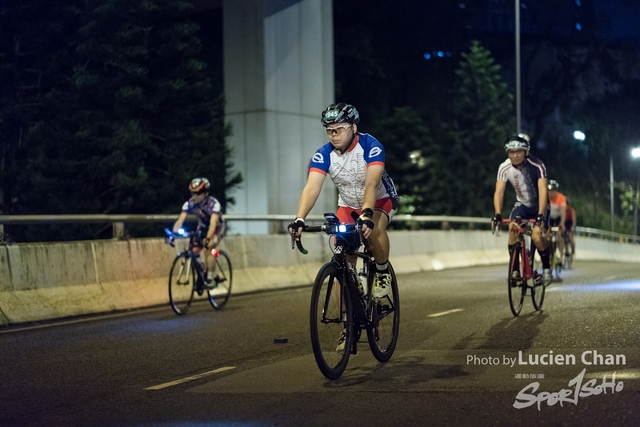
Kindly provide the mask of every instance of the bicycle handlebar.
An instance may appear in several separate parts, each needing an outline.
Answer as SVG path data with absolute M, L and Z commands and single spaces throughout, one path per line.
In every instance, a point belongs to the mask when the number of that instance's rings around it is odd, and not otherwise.
M 356 224 L 339 224 L 327 223 L 317 226 L 303 226 L 303 232 L 323 232 L 328 235 L 332 235 L 357 231 L 359 235 L 361 244 L 365 242 L 365 240 L 360 227 Z M 298 249 L 303 254 L 308 254 L 308 250 L 304 248 L 301 242 L 301 238 L 296 238 L 295 233 L 291 235 L 292 249 L 294 249 L 294 242 Z
M 175 237 L 181 237 L 188 238 L 195 234 L 195 232 L 193 231 L 186 233 L 182 233 L 174 232 L 171 230 L 167 228 L 165 228 L 165 242 L 170 245 L 170 246 L 175 247 L 174 241 Z
M 512 222 L 516 222 L 520 226 L 521 226 L 528 223 L 535 223 L 538 221 L 535 219 L 522 219 L 518 217 L 514 218 L 516 219 L 505 218 L 507 219 L 502 219 L 501 224 L 508 224 Z M 497 236 L 499 236 L 499 227 L 492 227 L 492 233 L 496 235 Z M 493 226 L 493 220 L 491 220 L 492 224 Z

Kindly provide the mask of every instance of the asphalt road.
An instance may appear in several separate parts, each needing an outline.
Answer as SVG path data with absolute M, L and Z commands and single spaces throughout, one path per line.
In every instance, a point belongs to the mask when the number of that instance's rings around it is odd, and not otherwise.
M 574 270 L 565 272 L 564 281 L 549 286 L 542 312 L 535 312 L 528 297 L 520 317 L 514 318 L 509 310 L 506 285 L 506 266 L 479 267 L 399 276 L 401 304 L 400 338 L 395 354 L 388 363 L 379 365 L 363 342 L 341 379 L 328 382 L 316 367 L 309 339 L 308 314 L 310 287 L 232 297 L 223 311 L 215 311 L 205 302 L 197 303 L 186 316 L 176 316 L 168 306 L 130 313 L 0 329 L 0 426 L 358 426 L 379 425 L 402 426 L 537 426 L 542 425 L 611 426 L 640 426 L 640 264 L 576 262 Z M 287 338 L 287 344 L 274 344 L 274 338 Z

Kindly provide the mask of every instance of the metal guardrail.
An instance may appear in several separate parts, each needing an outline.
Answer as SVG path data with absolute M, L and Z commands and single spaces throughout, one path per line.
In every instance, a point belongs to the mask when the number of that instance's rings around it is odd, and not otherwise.
M 4 225 L 45 224 L 50 224 L 108 223 L 112 224 L 114 238 L 121 238 L 125 236 L 125 223 L 172 223 L 178 218 L 176 214 L 129 215 L 86 214 L 88 215 L 0 215 L 0 242 L 4 242 Z M 483 224 L 489 227 L 490 219 L 481 217 L 410 215 L 394 215 L 394 223 L 403 221 L 411 223 L 436 222 L 442 223 L 442 228 L 449 228 L 450 223 Z M 640 237 L 626 234 L 617 233 L 586 227 L 576 227 L 577 234 L 627 243 L 640 243 Z M 292 215 L 224 214 L 225 220 L 230 221 L 278 221 L 286 224 L 292 220 Z M 307 221 L 312 222 L 325 220 L 322 215 L 308 215 Z M 195 221 L 196 217 L 190 214 L 186 221 Z

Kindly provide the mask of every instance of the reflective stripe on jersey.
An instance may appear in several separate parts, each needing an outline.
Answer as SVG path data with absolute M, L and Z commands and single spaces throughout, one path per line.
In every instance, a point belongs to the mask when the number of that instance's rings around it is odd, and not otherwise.
M 540 160 L 532 156 L 528 156 L 524 161 L 524 166 L 521 170 L 513 166 L 509 158 L 500 165 L 497 177 L 498 181 L 510 182 L 516 191 L 517 202 L 528 207 L 537 207 L 539 198 L 538 189 L 538 180 L 547 177 L 545 165 Z
M 183 204 L 182 211 L 191 214 L 195 214 L 198 219 L 198 223 L 201 228 L 209 228 L 211 215 L 218 214 L 219 216 L 218 224 L 222 224 L 221 205 L 218 200 L 210 196 L 198 205 L 193 198 L 191 198 Z
M 329 142 L 316 151 L 310 163 L 310 171 L 328 174 L 338 189 L 339 195 L 338 205 L 358 209 L 362 207 L 365 186 L 366 168 L 372 165 L 379 165 L 384 167 L 385 157 L 385 152 L 381 143 L 369 134 L 357 133 L 354 143 L 343 153 L 334 149 L 333 145 Z M 398 195 L 392 180 L 384 170 L 381 183 L 376 190 L 376 200 L 386 198 L 397 199 Z

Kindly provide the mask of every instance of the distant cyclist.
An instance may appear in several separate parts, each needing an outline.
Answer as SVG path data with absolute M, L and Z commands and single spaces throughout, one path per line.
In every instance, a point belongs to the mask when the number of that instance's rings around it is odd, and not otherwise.
M 321 122 L 329 139 L 312 157 L 306 185 L 302 192 L 296 218 L 289 226 L 289 232 L 299 238 L 301 234 L 305 219 L 313 207 L 321 191 L 326 175 L 329 175 L 336 186 L 339 194 L 337 216 L 341 223 L 355 223 L 350 213 L 355 212 L 359 215 L 358 221 L 362 226 L 363 233 L 371 247 L 376 263 L 376 268 L 373 294 L 374 298 L 381 298 L 389 294 L 391 277 L 389 270 L 388 258 L 390 249 L 389 240 L 386 229 L 397 208 L 398 197 L 394 184 L 385 171 L 385 151 L 383 145 L 371 135 L 358 132 L 359 114 L 354 106 L 344 103 L 330 104 L 322 113 Z
M 575 253 L 575 235 L 577 224 L 577 215 L 574 207 L 570 203 L 569 198 L 566 198 L 566 206 L 567 204 L 564 226 L 565 224 L 565 235 L 569 238 L 571 248 L 569 253 L 573 256 Z
M 505 149 L 508 154 L 508 159 L 499 166 L 494 197 L 494 203 L 495 215 L 492 221 L 492 230 L 503 220 L 501 214 L 507 180 L 514 187 L 517 200 L 510 214 L 511 219 L 518 217 L 522 219 L 537 219 L 532 231 L 532 239 L 540 254 L 543 266 L 543 281 L 545 285 L 551 284 L 552 276 L 550 265 L 548 243 L 544 235 L 549 213 L 548 202 L 546 169 L 542 161 L 530 154 L 530 144 L 528 136 L 521 134 L 511 136 L 505 143 Z M 518 238 L 517 226 L 511 222 L 509 228 L 508 249 L 511 256 Z M 519 275 L 519 270 L 513 273 Z M 520 280 L 520 276 L 513 279 Z
M 560 261 L 564 255 L 564 240 L 562 237 L 564 233 L 565 227 L 567 205 L 565 196 L 558 191 L 559 187 L 559 183 L 555 180 L 550 180 L 548 185 L 550 209 L 549 227 L 559 227 L 557 244 L 560 255 Z
M 221 209 L 221 205 L 219 201 L 210 195 L 210 182 L 207 178 L 199 177 L 192 180 L 189 185 L 189 190 L 192 197 L 183 204 L 181 213 L 173 226 L 173 232 L 179 232 L 188 214 L 195 214 L 198 219 L 198 224 L 196 229 L 197 235 L 202 236 L 201 245 L 207 249 L 205 252 L 205 258 L 207 269 L 207 280 L 210 282 L 214 280 L 215 265 L 215 261 L 210 254 L 211 249 L 215 248 L 224 234 L 225 225 Z

